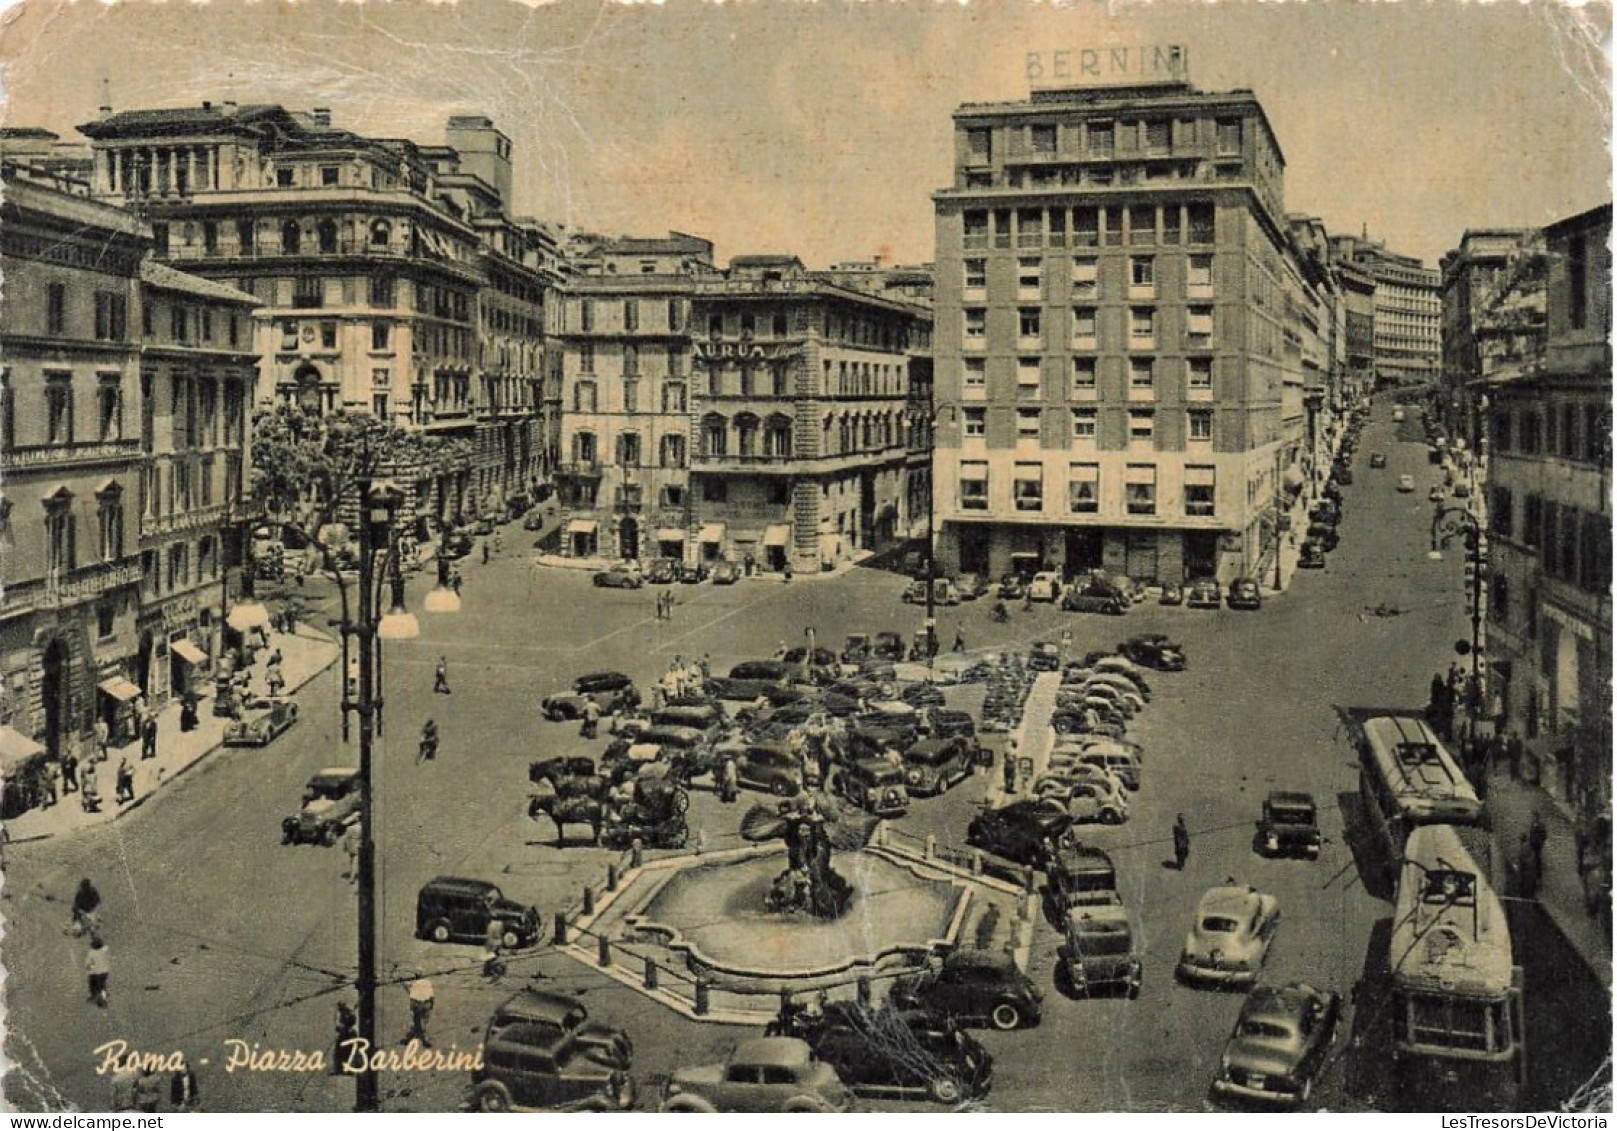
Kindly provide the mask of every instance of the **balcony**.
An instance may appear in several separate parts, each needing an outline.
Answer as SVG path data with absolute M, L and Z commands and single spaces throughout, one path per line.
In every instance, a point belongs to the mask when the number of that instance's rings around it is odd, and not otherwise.
M 140 534 L 142 539 L 221 526 L 227 510 L 222 504 L 192 509 L 184 512 L 155 516 L 144 516 L 141 521 Z
M 603 471 L 600 460 L 588 459 L 568 462 L 557 465 L 554 473 L 559 476 L 574 478 L 601 478 Z
M 67 571 L 54 571 L 46 577 L 7 586 L 0 604 L 0 615 L 9 615 L 31 610 L 60 609 L 94 600 L 112 590 L 139 585 L 142 571 L 138 562 L 119 563 L 98 563 Z
M 0 456 L 0 466 L 9 471 L 39 468 L 61 468 L 102 463 L 125 461 L 139 457 L 141 450 L 140 439 L 134 438 L 121 440 L 21 446 L 15 447 Z

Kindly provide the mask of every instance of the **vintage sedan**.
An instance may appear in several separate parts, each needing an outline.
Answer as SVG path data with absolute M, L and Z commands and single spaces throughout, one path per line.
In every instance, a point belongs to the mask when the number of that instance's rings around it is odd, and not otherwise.
M 331 767 L 319 771 L 310 778 L 305 788 L 302 807 L 298 815 L 285 818 L 282 823 L 282 845 L 309 843 L 334 846 L 348 827 L 358 821 L 360 804 L 359 771 L 351 767 Z
M 1121 654 L 1136 664 L 1161 671 L 1175 672 L 1184 670 L 1187 663 L 1183 646 L 1165 635 L 1153 633 L 1135 636 L 1119 644 L 1118 649 Z
M 1129 811 L 1125 787 L 1113 776 L 1102 777 L 1091 773 L 1067 778 L 1053 778 L 1048 775 L 1041 780 L 1038 795 L 1041 799 L 1054 801 L 1063 806 L 1075 824 L 1085 823 L 1120 824 L 1127 820 Z
M 680 565 L 678 569 L 678 581 L 682 584 L 698 584 L 708 579 L 709 573 L 708 567 L 699 562 L 687 562 Z
M 986 1095 L 992 1080 L 992 1057 L 982 1045 L 947 1015 L 925 1010 L 886 1008 L 872 1010 L 848 1001 L 829 1002 L 808 1038 L 818 1058 L 834 1066 L 842 1079 L 858 1095 L 884 1096 L 922 1094 L 939 1103 L 951 1105 Z
M 954 583 L 962 601 L 973 601 L 988 594 L 990 590 L 990 584 L 985 576 L 975 573 L 963 573 Z
M 639 704 L 639 694 L 634 688 L 630 677 L 620 672 L 603 671 L 584 675 L 576 679 L 571 693 L 548 696 L 541 701 L 541 712 L 546 719 L 553 722 L 579 719 L 583 717 L 586 702 L 593 700 L 604 716 L 617 710 Z
M 741 570 L 735 563 L 727 560 L 720 560 L 713 563 L 710 573 L 710 582 L 715 585 L 728 585 L 735 584 L 741 576 Z
M 1306 569 L 1324 569 L 1327 563 L 1326 548 L 1322 542 L 1311 539 L 1304 543 L 1301 549 L 1298 564 L 1299 568 Z
M 298 718 L 298 705 L 287 696 L 249 696 L 243 704 L 240 718 L 234 718 L 226 725 L 223 742 L 227 746 L 265 746 L 294 724 Z
M 595 573 L 592 582 L 595 587 L 622 589 L 637 589 L 643 587 L 644 579 L 641 574 L 620 566 L 615 567 Z
M 1387 456 L 1383 453 L 1378 451 L 1370 453 L 1369 466 L 1373 469 L 1384 469 L 1387 465 Z
M 971 775 L 975 761 L 973 744 L 964 737 L 929 737 L 915 743 L 904 754 L 906 787 L 912 796 L 935 796 L 945 792 Z
M 899 1008 L 918 1008 L 952 1017 L 965 1027 L 987 1026 L 1003 1031 L 1035 1027 L 1041 1019 L 1042 994 L 1009 954 L 998 950 L 952 950 L 937 965 L 895 981 L 888 1000 Z
M 1042 867 L 1046 861 L 1049 845 L 1069 829 L 1073 820 L 1061 803 L 1032 799 L 1023 799 L 997 809 L 987 810 L 976 815 L 968 825 L 967 844 L 1020 864 Z
M 666 585 L 676 583 L 679 575 L 680 563 L 670 558 L 657 558 L 650 563 L 645 572 L 645 581 L 650 584 L 657 585 Z
M 1248 987 L 1257 983 L 1280 920 L 1278 900 L 1249 886 L 1223 885 L 1207 890 L 1200 902 L 1175 971 L 1186 982 Z
M 1063 589 L 1061 575 L 1053 571 L 1041 571 L 1033 576 L 1028 585 L 1026 598 L 1036 602 L 1054 602 L 1060 599 Z
M 1335 1038 L 1341 1015 L 1341 995 L 1299 981 L 1280 986 L 1257 986 L 1249 992 L 1221 1058 L 1219 1072 L 1212 1085 L 1214 1095 L 1258 1101 L 1290 1108 L 1307 1103 Z
M 1286 856 L 1319 859 L 1323 839 L 1318 820 L 1318 810 L 1312 795 L 1300 792 L 1271 791 L 1264 801 L 1257 827 L 1256 846 L 1261 855 L 1272 857 Z
M 1186 592 L 1185 607 L 1203 609 L 1219 609 L 1222 603 L 1220 588 L 1216 581 L 1208 578 L 1203 578 L 1191 582 Z
M 1252 578 L 1239 578 L 1230 583 L 1228 599 L 1230 609 L 1256 610 L 1261 608 L 1261 592 L 1257 581 Z
M 1164 606 L 1181 606 L 1184 602 L 1185 595 L 1183 586 L 1177 583 L 1170 582 L 1162 584 L 1158 604 Z
M 665 1083 L 660 1110 L 667 1112 L 736 1112 L 765 1113 L 840 1112 L 849 1109 L 852 1097 L 833 1066 L 817 1059 L 807 1042 L 793 1037 L 766 1037 L 742 1041 L 723 1063 L 676 1069 Z

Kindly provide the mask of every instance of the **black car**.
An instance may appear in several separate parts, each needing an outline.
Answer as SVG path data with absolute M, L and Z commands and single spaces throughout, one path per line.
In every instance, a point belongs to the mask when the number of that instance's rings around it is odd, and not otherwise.
M 1299 568 L 1308 569 L 1321 569 L 1326 567 L 1326 548 L 1319 542 L 1311 539 L 1303 544 L 1301 549 L 1298 564 Z
M 834 1067 L 842 1081 L 858 1095 L 895 1095 L 923 1093 L 938 1103 L 950 1105 L 987 1095 L 992 1078 L 992 1057 L 975 1038 L 964 1032 L 958 1022 L 946 1015 L 925 1010 L 885 1008 L 873 1011 L 854 1002 L 839 1001 L 826 1004 L 823 1019 L 813 1026 L 807 1038 L 818 1059 Z
M 542 929 L 537 909 L 506 899 L 496 885 L 480 880 L 441 876 L 430 881 L 419 890 L 415 933 L 417 938 L 437 942 L 484 943 L 491 923 L 498 921 L 502 928 L 502 945 L 509 948 L 535 945 L 540 939 Z
M 1058 839 L 1072 824 L 1071 817 L 1059 803 L 1024 798 L 1001 808 L 982 812 L 973 818 L 968 828 L 967 844 L 1020 864 L 1042 867 L 1046 861 L 1049 843 Z
M 1256 580 L 1251 578 L 1239 578 L 1230 583 L 1228 594 L 1228 604 L 1231 609 L 1256 610 L 1261 609 L 1261 591 Z
M 678 581 L 683 584 L 698 584 L 708 579 L 708 570 L 705 565 L 695 562 L 690 562 L 680 566 L 678 572 Z
M 679 575 L 680 564 L 671 558 L 659 558 L 652 561 L 646 571 L 645 578 L 647 583 L 655 585 L 667 585 L 677 582 Z
M 541 703 L 541 710 L 545 718 L 551 721 L 559 721 L 583 718 L 585 702 L 593 699 L 603 716 L 639 704 L 640 698 L 630 677 L 620 672 L 596 672 L 584 675 L 574 681 L 572 693 L 547 696 Z
M 900 1008 L 921 1009 L 950 1016 L 966 1027 L 988 1026 L 1004 1031 L 1038 1026 L 1041 1016 L 1042 994 L 1008 954 L 1000 951 L 958 950 L 945 955 L 940 964 L 894 982 L 889 998 L 890 1003 Z
M 1162 634 L 1141 634 L 1121 643 L 1117 646 L 1119 653 L 1134 663 L 1157 670 L 1173 672 L 1184 670 L 1187 664 L 1183 646 Z
M 1298 792 L 1271 791 L 1264 801 L 1255 839 L 1257 851 L 1268 858 L 1285 856 L 1317 859 L 1320 854 L 1323 837 L 1319 826 L 1317 805 L 1310 794 Z

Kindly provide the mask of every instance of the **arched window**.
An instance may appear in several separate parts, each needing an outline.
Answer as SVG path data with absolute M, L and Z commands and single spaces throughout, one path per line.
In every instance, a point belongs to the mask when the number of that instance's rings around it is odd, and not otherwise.
M 323 254 L 335 254 L 338 249 L 338 227 L 336 221 L 328 218 L 320 222 L 317 229 L 319 250 Z
M 387 246 L 391 241 L 391 225 L 387 220 L 377 219 L 370 224 L 370 243 L 374 246 Z
M 281 239 L 283 254 L 296 254 L 300 253 L 301 237 L 301 227 L 298 221 L 290 220 L 283 223 L 281 230 Z
M 721 457 L 727 454 L 728 444 L 728 428 L 726 419 L 720 414 L 709 414 L 703 417 L 701 427 L 701 452 L 704 457 Z
M 760 423 L 759 417 L 750 413 L 742 413 L 735 418 L 735 424 L 738 440 L 738 454 L 743 457 L 751 457 L 758 454 L 757 445 Z
M 789 417 L 776 413 L 767 420 L 764 438 L 764 455 L 776 457 L 790 457 L 792 453 L 792 422 Z

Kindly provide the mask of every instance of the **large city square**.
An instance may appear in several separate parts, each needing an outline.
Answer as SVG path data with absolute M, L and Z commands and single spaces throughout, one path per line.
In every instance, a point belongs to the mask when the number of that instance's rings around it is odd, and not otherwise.
M 732 206 L 717 205 L 675 125 L 652 143 L 672 186 L 654 207 L 577 156 L 580 199 L 541 185 L 558 171 L 533 122 L 565 137 L 549 97 L 505 78 L 445 95 L 425 45 L 401 46 L 388 79 L 399 117 L 356 113 L 361 93 L 324 72 L 300 88 L 277 53 L 272 83 L 194 69 L 169 93 L 114 67 L 88 100 L 25 83 L 0 139 L 5 182 L 3 656 L 5 1107 L 18 1111 L 1344 1112 L 1610 1110 L 1610 190 L 1569 155 L 1561 182 L 1451 201 L 1374 199 L 1346 215 L 1306 102 L 1373 76 L 1242 67 L 1256 24 L 1105 21 L 1075 25 L 998 14 L 858 16 L 930 60 L 964 65 L 972 19 L 1026 42 L 949 81 L 924 185 L 874 181 L 838 225 L 782 222 L 783 185 L 815 183 L 815 146 L 859 167 L 829 121 L 794 125 L 775 179 L 737 178 Z M 573 8 L 556 25 L 599 54 L 569 81 L 598 92 L 613 56 L 677 66 L 635 15 L 580 34 Z M 543 36 L 494 5 L 486 30 L 541 73 Z M 769 96 L 812 102 L 803 75 L 843 73 L 817 52 Z M 671 23 L 697 63 L 721 12 Z M 249 12 L 226 22 L 229 63 L 264 30 Z M 1598 136 L 1570 111 L 1545 132 L 1567 148 Z M 1360 54 L 1376 33 L 1330 16 L 1318 25 Z M 708 108 L 713 126 L 754 120 L 731 92 Z M 1468 32 L 1490 60 L 1509 34 L 1494 22 Z M 175 37 L 132 23 L 155 65 Z M 1383 107 L 1379 138 L 1413 119 Z

